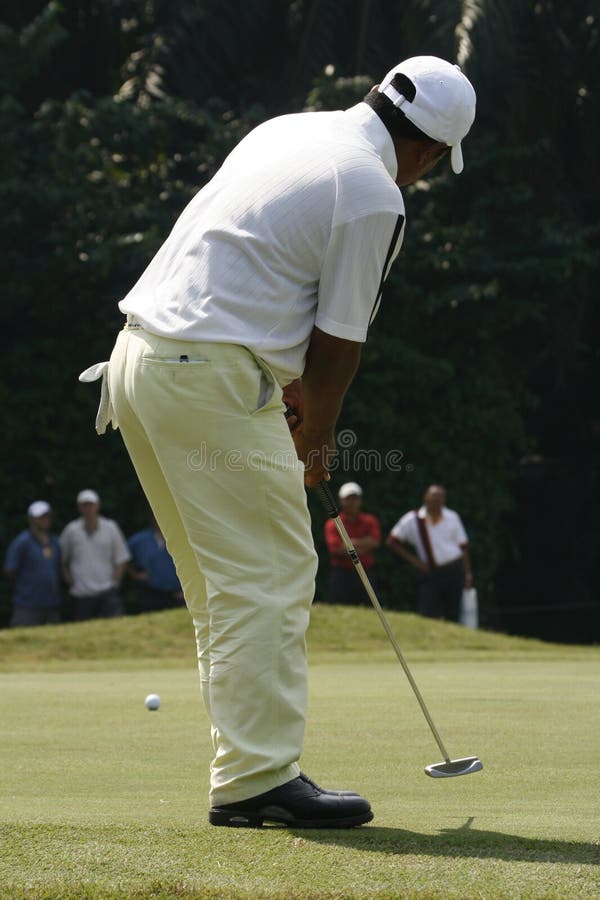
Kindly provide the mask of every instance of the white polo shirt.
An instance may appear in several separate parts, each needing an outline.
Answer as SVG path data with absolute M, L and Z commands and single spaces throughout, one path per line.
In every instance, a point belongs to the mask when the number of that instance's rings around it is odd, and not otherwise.
M 443 507 L 441 519 L 435 525 L 427 516 L 426 510 L 423 505 L 417 512 L 413 511 L 408 512 L 399 520 L 391 531 L 391 535 L 402 542 L 411 544 L 415 549 L 419 558 L 425 562 L 429 562 L 421 538 L 417 521 L 417 516 L 425 520 L 433 556 L 437 566 L 448 564 L 462 557 L 462 545 L 468 544 L 468 538 L 459 515 L 453 510 Z
M 331 335 L 363 343 L 380 302 L 383 283 L 404 236 L 404 203 L 395 181 L 397 166 L 392 138 L 378 116 L 364 102 L 346 111 L 303 113 L 274 118 L 257 127 L 238 144 L 212 179 L 185 208 L 169 236 L 134 287 L 118 305 L 122 312 L 133 315 L 151 333 L 178 339 L 242 344 L 267 362 L 282 386 L 302 374 L 308 344 L 314 324 Z
M 97 594 L 115 587 L 114 569 L 132 558 L 120 528 L 115 521 L 99 516 L 97 529 L 91 533 L 86 530 L 83 518 L 75 519 L 66 526 L 60 536 L 61 553 L 63 562 L 69 569 L 73 582 L 69 592 L 74 596 L 81 597 Z

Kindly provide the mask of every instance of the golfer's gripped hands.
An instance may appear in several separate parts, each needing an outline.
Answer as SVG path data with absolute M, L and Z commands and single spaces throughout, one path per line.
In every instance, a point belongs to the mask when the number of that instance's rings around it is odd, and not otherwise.
M 303 422 L 292 429 L 292 436 L 298 457 L 305 464 L 304 482 L 307 487 L 316 487 L 321 480 L 329 480 L 329 469 L 336 454 L 336 448 L 333 430 L 320 431 L 312 429 Z

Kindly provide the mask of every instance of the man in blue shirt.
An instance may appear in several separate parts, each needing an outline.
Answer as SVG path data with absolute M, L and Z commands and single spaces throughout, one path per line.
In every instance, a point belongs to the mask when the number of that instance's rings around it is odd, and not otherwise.
M 184 605 L 183 595 L 172 558 L 167 550 L 164 538 L 154 518 L 152 526 L 136 533 L 127 541 L 132 557 L 132 561 L 127 570 L 137 584 L 138 592 L 139 612 L 145 612 Z
M 8 549 L 4 565 L 4 573 L 14 585 L 13 598 L 13 612 L 10 627 L 24 627 L 58 623 L 60 619 L 61 594 L 60 587 L 60 549 L 57 537 L 50 533 L 51 513 L 50 505 L 44 501 L 36 501 L 29 506 L 28 511 L 29 528 L 21 532 L 11 543 Z

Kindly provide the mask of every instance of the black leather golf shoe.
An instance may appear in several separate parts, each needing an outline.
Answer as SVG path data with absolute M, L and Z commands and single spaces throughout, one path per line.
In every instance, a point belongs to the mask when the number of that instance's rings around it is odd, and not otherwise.
M 357 792 L 348 790 L 336 791 L 323 788 L 317 784 L 304 773 L 300 772 L 299 778 L 316 789 L 325 794 L 335 796 L 352 796 L 357 797 L 361 796 Z
M 369 802 L 356 793 L 327 791 L 321 788 L 305 775 L 300 776 L 276 788 L 254 797 L 235 803 L 221 805 L 210 809 L 209 820 L 212 825 L 235 827 L 261 827 L 266 823 L 274 823 L 296 828 L 348 828 L 364 824 L 372 820 L 373 816 Z

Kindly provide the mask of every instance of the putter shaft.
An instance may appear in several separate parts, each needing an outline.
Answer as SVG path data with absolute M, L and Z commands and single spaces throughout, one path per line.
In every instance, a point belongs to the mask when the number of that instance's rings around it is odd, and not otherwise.
M 407 677 L 428 724 L 446 763 L 451 763 L 450 758 L 418 687 L 407 664 L 389 623 L 385 615 L 352 542 L 340 517 L 337 505 L 329 487 L 326 482 L 322 481 L 316 486 L 325 508 L 332 519 L 369 597 L 376 611 Z

